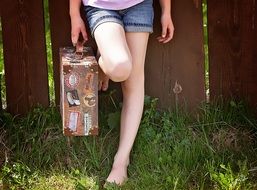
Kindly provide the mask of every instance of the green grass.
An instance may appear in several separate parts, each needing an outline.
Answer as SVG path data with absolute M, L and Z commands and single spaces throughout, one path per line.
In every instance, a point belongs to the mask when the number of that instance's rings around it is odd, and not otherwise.
M 204 45 L 204 56 L 205 74 L 205 82 L 206 94 L 208 100 L 210 95 L 209 88 L 210 90 L 209 73 L 209 55 L 208 38 L 208 23 L 207 0 L 203 0 L 202 3 L 203 22 Z
M 245 104 L 232 101 L 228 103 L 220 101 L 214 104 L 203 104 L 199 109 L 198 114 L 191 115 L 181 109 L 160 111 L 156 108 L 157 100 L 146 96 L 144 113 L 139 132 L 131 156 L 131 163 L 128 169 L 130 179 L 121 189 L 136 189 L 140 190 L 171 189 L 256 189 L 255 179 L 257 175 L 256 162 L 257 157 L 256 152 L 256 131 L 257 123 Z M 99 113 L 100 133 L 99 137 L 75 137 L 68 139 L 62 135 L 61 118 L 56 108 L 36 108 L 25 118 L 15 118 L 4 112 L 1 117 L 0 142 L 1 146 L 0 161 L 1 166 L 0 173 L 0 184 L 5 184 L 10 189 L 101 189 L 105 179 L 111 167 L 113 157 L 118 144 L 119 128 L 118 124 L 120 109 L 116 100 L 112 100 L 112 92 L 102 95 L 101 99 L 109 109 L 105 110 L 101 108 Z M 110 185 L 107 189 L 120 189 Z

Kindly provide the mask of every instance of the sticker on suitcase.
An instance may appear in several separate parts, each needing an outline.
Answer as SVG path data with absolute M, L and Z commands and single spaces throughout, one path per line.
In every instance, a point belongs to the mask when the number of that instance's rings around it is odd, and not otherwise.
M 71 91 L 67 91 L 66 94 L 67 99 L 69 106 L 70 107 L 75 106 L 79 106 L 80 104 L 80 102 L 77 90 L 73 90 Z

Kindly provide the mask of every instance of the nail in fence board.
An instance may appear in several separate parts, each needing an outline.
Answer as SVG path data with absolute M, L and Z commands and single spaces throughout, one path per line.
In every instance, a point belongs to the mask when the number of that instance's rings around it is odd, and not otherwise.
M 159 98 L 160 107 L 165 108 L 175 107 L 176 95 L 173 90 L 176 82 L 182 87 L 182 91 L 177 96 L 178 103 L 182 104 L 186 104 L 189 109 L 192 109 L 198 106 L 200 102 L 205 100 L 204 62 L 203 41 L 202 11 L 201 2 L 200 0 L 172 0 L 172 11 L 171 11 L 175 29 L 174 37 L 172 41 L 166 44 L 160 44 L 156 39 L 161 33 L 161 27 L 160 22 L 161 14 L 161 10 L 159 6 L 159 1 L 154 1 L 155 10 L 154 29 L 154 33 L 150 35 L 145 65 L 146 71 L 146 94 Z

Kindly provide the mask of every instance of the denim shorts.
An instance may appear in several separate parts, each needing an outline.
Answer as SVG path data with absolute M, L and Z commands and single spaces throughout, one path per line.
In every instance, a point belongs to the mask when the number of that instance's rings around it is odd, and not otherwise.
M 153 0 L 144 0 L 144 1 L 131 7 L 125 9 L 119 10 L 111 10 L 98 8 L 90 6 L 84 6 L 84 8 L 86 16 L 91 32 L 91 33 L 94 38 L 94 32 L 95 30 L 100 24 L 108 22 L 112 22 L 117 23 L 123 26 L 125 32 L 145 32 L 152 33 L 153 31 L 153 20 L 154 16 L 153 5 Z

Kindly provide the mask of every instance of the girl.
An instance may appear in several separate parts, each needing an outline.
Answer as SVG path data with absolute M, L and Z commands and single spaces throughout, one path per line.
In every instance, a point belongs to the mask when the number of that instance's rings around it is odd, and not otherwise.
M 129 157 L 138 129 L 143 111 L 144 95 L 144 64 L 149 34 L 153 32 L 153 0 L 74 0 L 70 0 L 71 34 L 72 42 L 74 45 L 77 43 L 80 32 L 86 42 L 88 38 L 84 23 L 80 15 L 80 11 L 81 1 L 83 2 L 85 12 L 93 38 L 95 39 L 100 53 L 99 64 L 100 68 L 99 75 L 99 90 L 107 90 L 109 79 L 116 82 L 121 82 L 123 97 L 123 105 L 121 114 L 119 147 L 114 158 L 112 169 L 106 180 L 108 182 L 113 182 L 120 185 L 127 179 L 127 169 L 129 162 Z M 159 0 L 162 11 L 161 21 L 162 27 L 162 34 L 156 39 L 162 43 L 168 43 L 173 37 L 174 28 L 171 16 L 171 0 Z

